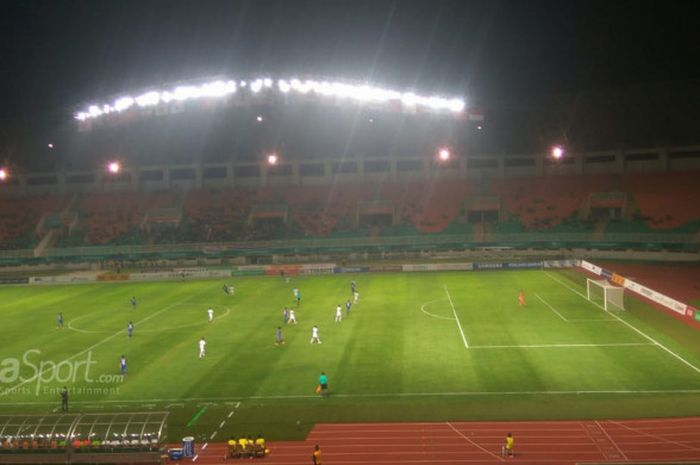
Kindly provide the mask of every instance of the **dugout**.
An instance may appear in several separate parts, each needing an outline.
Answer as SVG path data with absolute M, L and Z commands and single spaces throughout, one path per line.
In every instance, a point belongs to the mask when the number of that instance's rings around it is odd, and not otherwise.
M 0 464 L 160 464 L 166 447 L 166 437 L 168 412 L 135 412 L 75 414 L 25 415 L 0 415 Z

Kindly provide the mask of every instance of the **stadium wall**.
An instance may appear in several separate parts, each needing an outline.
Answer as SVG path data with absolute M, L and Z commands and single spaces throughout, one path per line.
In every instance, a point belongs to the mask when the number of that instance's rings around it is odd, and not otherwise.
M 89 171 L 68 171 L 14 174 L 10 180 L 0 185 L 0 196 L 42 195 L 49 193 L 98 192 L 144 192 L 175 189 L 184 190 L 207 188 L 248 187 L 318 185 L 337 183 L 354 183 L 440 179 L 461 179 L 491 177 L 558 175 L 571 174 L 616 174 L 640 172 L 656 172 L 700 169 L 700 146 L 685 146 L 581 153 L 570 153 L 561 161 L 552 161 L 546 153 L 524 154 L 466 154 L 458 157 L 448 165 L 441 165 L 428 158 L 392 157 L 358 157 L 342 164 L 355 166 L 347 172 L 340 168 L 338 160 L 299 159 L 284 162 L 292 168 L 280 174 L 264 163 L 240 163 L 234 162 L 182 165 L 125 166 L 120 176 L 111 176 L 101 170 Z M 375 166 L 378 161 L 387 168 L 378 172 L 366 169 L 367 166 Z M 316 166 L 311 176 L 302 166 Z M 181 173 L 187 173 L 186 179 L 182 179 Z M 409 161 L 404 166 L 398 161 Z M 215 173 L 226 173 L 223 177 Z

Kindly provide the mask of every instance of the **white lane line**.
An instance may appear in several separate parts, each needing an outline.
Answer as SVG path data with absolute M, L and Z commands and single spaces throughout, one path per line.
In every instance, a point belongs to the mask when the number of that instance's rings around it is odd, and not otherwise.
M 204 443 L 201 449 L 202 451 L 206 449 L 208 447 L 208 443 Z
M 452 308 L 453 314 L 459 330 L 465 347 L 467 349 L 469 349 L 469 345 L 467 341 L 466 337 L 463 331 L 461 323 L 457 315 L 456 310 L 450 295 L 446 286 L 445 284 L 444 289 L 449 301 Z
M 596 420 L 595 423 L 605 435 L 608 439 L 618 451 L 621 454 L 625 461 L 629 461 L 629 460 L 625 454 L 614 440 L 600 423 L 600 422 Z
M 655 344 L 648 342 L 631 342 L 629 343 L 574 343 L 552 344 L 513 345 L 495 345 L 475 346 L 471 346 L 471 349 L 516 349 L 521 348 L 525 349 L 532 348 L 586 348 L 609 347 L 620 347 L 643 346 L 655 346 Z
M 539 294 L 535 293 L 534 295 L 551 310 L 564 321 L 567 322 L 570 321 L 565 317 L 551 305 L 542 298 Z
M 612 420 L 608 420 L 607 422 L 637 434 L 642 435 L 657 441 L 664 443 L 674 444 L 674 445 L 689 449 L 690 450 L 700 451 L 700 447 L 696 447 L 692 445 L 677 441 L 670 440 L 662 436 L 655 434 L 651 434 L 646 432 L 639 428 L 633 428 L 622 423 L 617 421 Z M 692 425 L 684 425 L 678 427 L 684 429 L 688 428 L 692 429 L 697 426 L 690 424 Z M 642 443 L 647 443 L 652 442 L 648 440 Z M 669 428 L 664 428 L 662 429 L 666 430 Z M 652 431 L 660 431 L 655 429 Z
M 197 460 L 199 456 L 198 454 L 194 454 L 196 455 L 192 458 L 192 462 L 198 461 Z
M 458 430 L 450 423 L 448 421 L 446 424 L 455 432 L 460 436 L 481 450 L 494 457 L 500 461 L 504 461 L 504 458 L 486 449 L 482 446 L 478 444 Z
M 612 312 L 608 312 L 608 314 L 631 329 L 663 350 L 692 369 L 700 375 L 700 368 L 694 365 L 653 338 Z M 581 297 L 585 300 L 590 302 L 602 309 L 605 310 L 602 306 L 594 302 L 589 301 L 586 296 L 563 281 L 553 276 L 546 272 L 543 273 L 547 276 L 562 285 Z

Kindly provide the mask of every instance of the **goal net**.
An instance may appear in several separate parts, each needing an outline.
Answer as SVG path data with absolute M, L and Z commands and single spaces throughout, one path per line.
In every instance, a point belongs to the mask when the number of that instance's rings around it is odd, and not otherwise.
M 594 280 L 587 277 L 587 299 L 601 306 L 607 311 L 615 308 L 620 310 L 624 310 L 624 288 L 610 284 L 607 280 Z

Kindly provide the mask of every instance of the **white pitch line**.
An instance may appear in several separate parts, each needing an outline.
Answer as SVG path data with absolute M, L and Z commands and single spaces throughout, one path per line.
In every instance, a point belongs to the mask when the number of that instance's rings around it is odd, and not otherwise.
M 425 310 L 426 307 L 431 304 L 445 299 L 438 299 L 436 300 L 430 301 L 425 303 L 421 305 L 421 311 L 425 314 L 429 316 L 434 318 L 447 320 L 450 321 L 454 321 L 454 318 L 448 317 L 443 316 L 434 314 Z
M 231 418 L 231 417 L 234 413 L 234 411 L 232 411 L 228 414 L 227 418 Z
M 57 365 L 70 361 L 90 351 L 95 348 L 100 346 L 125 332 L 127 330 L 121 330 L 113 334 L 60 362 Z M 15 391 L 25 384 L 32 382 L 40 378 L 41 375 L 48 370 L 53 368 L 56 365 L 50 364 L 50 366 L 37 372 L 33 377 L 28 378 L 14 386 L 4 389 L 0 393 L 0 398 Z M 171 304 L 136 322 L 135 327 L 142 323 L 175 306 L 175 304 Z M 204 293 L 204 289 L 190 296 L 191 297 Z M 188 297 L 177 303 L 189 300 Z M 206 291 L 211 290 L 207 286 Z
M 612 312 L 608 312 L 608 314 L 634 331 L 680 361 L 695 371 L 700 374 L 700 368 L 699 368 L 657 341 L 653 338 Z M 560 279 L 556 278 L 545 271 L 544 274 L 553 280 L 559 283 L 584 299 L 594 304 L 605 311 L 605 308 L 595 302 L 589 301 L 586 296 Z
M 450 295 L 446 286 L 447 285 L 444 285 L 444 289 L 448 298 L 449 301 L 452 308 L 453 314 L 461 335 L 464 345 L 466 349 L 469 349 L 469 345 L 463 331 L 461 323 L 457 315 L 456 310 Z
M 609 347 L 619 347 L 642 346 L 655 346 L 655 344 L 648 342 L 631 342 L 629 343 L 577 343 L 549 344 L 515 345 L 495 345 L 475 346 L 471 346 L 472 349 L 514 349 L 521 348 L 525 349 L 532 348 L 586 348 Z
M 500 461 L 504 461 L 504 458 L 486 449 L 482 446 L 478 444 L 458 430 L 449 422 L 445 423 L 455 432 L 460 436 L 481 450 L 492 456 L 496 458 Z
M 567 322 L 570 321 L 565 317 L 551 305 L 547 302 L 540 296 L 536 293 L 534 295 L 551 310 L 564 321 Z
M 218 431 L 214 431 L 210 436 L 210 440 L 213 440 L 215 436 L 216 436 Z
M 404 392 L 382 393 L 338 393 L 333 396 L 339 398 L 365 398 L 420 397 L 446 396 L 455 397 L 491 396 L 544 395 L 586 395 L 609 394 L 655 394 L 659 395 L 680 394 L 700 394 L 700 389 L 690 389 L 650 390 L 621 389 L 585 390 L 554 390 L 532 391 L 458 391 L 436 392 Z M 299 394 L 290 394 L 286 395 L 253 396 L 243 397 L 235 397 L 236 399 L 255 400 L 264 400 L 317 399 L 319 395 Z M 55 405 L 54 401 L 28 401 L 26 402 L 3 402 L 2 405 L 24 406 L 31 405 Z M 188 402 L 202 400 L 229 400 L 234 398 L 226 397 L 218 397 L 214 398 L 182 398 L 181 400 Z M 125 403 L 142 403 L 143 400 L 106 400 L 99 401 L 106 404 Z M 73 401 L 72 404 L 94 404 L 94 401 Z M 146 399 L 153 402 L 163 402 L 172 401 L 172 399 Z
M 222 428 L 226 422 L 226 420 L 224 420 L 220 423 L 219 428 Z

